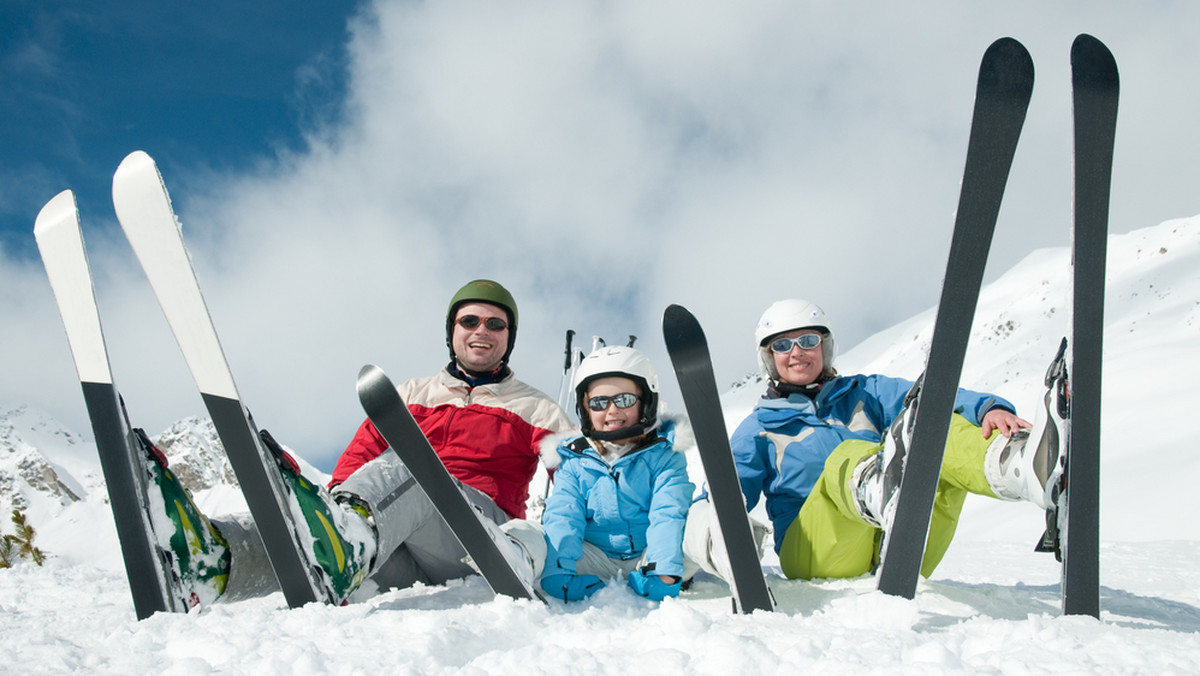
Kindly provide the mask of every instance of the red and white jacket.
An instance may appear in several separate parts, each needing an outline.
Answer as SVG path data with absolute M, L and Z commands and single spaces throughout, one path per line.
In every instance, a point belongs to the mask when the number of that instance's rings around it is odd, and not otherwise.
M 499 382 L 474 386 L 455 378 L 445 367 L 434 376 L 409 380 L 397 388 L 418 423 L 452 476 L 488 495 L 512 518 L 524 518 L 530 483 L 534 475 L 539 457 L 539 446 L 544 437 L 569 430 L 573 426 L 558 405 L 542 392 L 516 379 L 512 373 Z M 387 450 L 388 444 L 368 419 L 361 426 L 335 466 L 330 486 L 341 483 L 360 467 Z

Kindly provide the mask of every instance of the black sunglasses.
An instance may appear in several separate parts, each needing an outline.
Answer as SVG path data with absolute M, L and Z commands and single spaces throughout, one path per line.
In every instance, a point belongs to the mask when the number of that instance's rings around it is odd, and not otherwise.
M 587 405 L 590 410 L 598 412 L 606 411 L 611 403 L 616 405 L 618 409 L 626 409 L 631 407 L 636 404 L 639 398 L 638 395 L 630 393 L 622 393 L 610 396 L 595 396 L 587 400 Z
M 489 317 L 485 320 L 475 315 L 464 315 L 456 320 L 456 323 L 466 329 L 471 330 L 477 328 L 481 322 L 485 325 L 488 330 L 497 332 L 505 330 L 508 326 L 507 322 L 503 319 L 496 317 Z

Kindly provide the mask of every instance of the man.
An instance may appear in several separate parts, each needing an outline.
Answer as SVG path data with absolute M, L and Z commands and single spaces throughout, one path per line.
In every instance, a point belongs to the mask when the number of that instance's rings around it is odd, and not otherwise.
M 517 337 L 518 313 L 514 298 L 499 284 L 489 280 L 473 280 L 459 290 L 450 301 L 446 322 L 446 340 L 452 360 L 434 376 L 410 380 L 397 388 L 450 473 L 465 485 L 465 494 L 488 516 L 498 523 L 525 516 L 525 505 L 539 456 L 539 445 L 544 437 L 565 431 L 572 426 L 563 412 L 547 395 L 516 379 L 507 364 Z M 407 586 L 417 581 L 436 583 L 473 573 L 461 560 L 466 554 L 420 490 L 411 485 L 408 473 L 395 453 L 384 453 L 388 446 L 369 419 L 363 423 L 335 467 L 331 484 L 334 497 L 340 501 L 364 503 L 375 518 L 380 554 L 387 558 L 374 578 L 384 587 Z
M 446 317 L 446 341 L 452 360 L 435 375 L 407 381 L 397 388 L 449 472 L 462 483 L 464 494 L 488 517 L 499 523 L 524 516 L 530 481 L 535 473 L 542 439 L 572 427 L 564 412 L 547 395 L 516 379 L 508 364 L 515 341 L 518 322 L 517 305 L 509 292 L 497 282 L 481 279 L 468 282 L 451 298 Z M 369 578 L 382 589 L 410 586 L 417 582 L 437 584 L 474 573 L 462 560 L 466 553 L 396 454 L 385 452 L 389 447 L 369 419 L 363 423 L 335 466 L 329 491 L 313 485 L 297 474 L 282 473 L 297 497 L 311 533 L 315 558 L 336 600 L 343 601 Z M 210 525 L 188 499 L 166 500 L 167 510 L 187 546 L 171 548 L 184 563 L 182 573 L 205 603 L 222 594 L 230 598 L 254 597 L 278 588 L 251 518 L 225 518 Z M 185 494 L 174 478 L 167 474 L 158 484 Z

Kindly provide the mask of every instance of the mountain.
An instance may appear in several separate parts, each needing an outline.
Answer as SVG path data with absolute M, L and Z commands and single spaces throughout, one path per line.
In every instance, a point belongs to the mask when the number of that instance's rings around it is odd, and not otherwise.
M 38 532 L 38 540 L 48 551 L 55 551 L 55 543 L 72 543 L 82 531 L 96 538 L 116 538 L 99 460 L 94 443 L 63 427 L 47 414 L 27 406 L 0 409 L 0 511 L 6 525 L 11 508 L 21 509 Z M 195 501 L 206 514 L 217 515 L 247 511 L 246 503 L 212 422 L 207 418 L 189 417 L 176 422 L 157 435 L 151 434 L 152 441 L 166 455 L 170 467 L 193 494 Z M 325 482 L 330 477 L 296 455 L 303 472 L 316 481 Z
M 45 413 L 26 406 L 0 409 L 0 506 L 21 509 L 36 522 L 55 515 L 58 510 L 77 502 L 99 484 L 98 462 L 88 462 L 89 451 L 94 457 L 94 448 L 81 437 L 65 429 Z

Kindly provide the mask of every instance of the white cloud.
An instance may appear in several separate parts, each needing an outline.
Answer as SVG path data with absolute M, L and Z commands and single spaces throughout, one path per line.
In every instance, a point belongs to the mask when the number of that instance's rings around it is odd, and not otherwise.
M 956 201 L 979 58 L 992 39 L 1011 34 L 1031 48 L 1038 71 L 1035 93 L 991 255 L 991 278 L 1037 247 L 1066 244 L 1071 205 L 1069 47 L 1077 32 L 1093 32 L 1111 47 L 1121 67 L 1124 87 L 1114 179 L 1113 230 L 1124 231 L 1196 212 L 1196 89 L 1188 86 L 1197 8 L 1186 2 L 1134 8 L 1118 3 L 1008 3 L 982 8 L 943 1 L 851 7 L 793 3 L 492 2 L 461 0 L 435 3 L 379 2 L 352 26 L 350 95 L 342 127 L 312 130 L 312 151 L 266 163 L 254 173 L 211 179 L 166 175 L 167 186 L 189 185 L 188 195 L 176 194 L 189 244 L 238 383 L 258 421 L 319 464 L 339 452 L 361 416 L 352 388 L 359 365 L 376 361 L 396 379 L 429 374 L 447 358 L 442 335 L 446 299 L 460 284 L 474 277 L 494 277 L 510 287 L 521 305 L 522 327 L 514 363 L 519 375 L 555 395 L 566 328 L 619 340 L 636 333 L 668 383 L 674 382 L 661 343 L 661 311 L 671 301 L 689 306 L 706 326 L 722 386 L 754 368 L 751 331 L 760 310 L 779 297 L 804 296 L 820 303 L 836 318 L 844 347 L 936 303 Z M 92 254 L 114 278 L 101 289 L 118 382 L 151 431 L 199 410 L 186 375 L 127 249 L 110 245 Z M 29 349 L 50 376 L 35 385 L 6 386 L 0 398 L 24 399 L 34 390 L 63 403 L 54 411 L 77 425 L 82 409 L 45 291 L 4 309 L 40 336 Z

